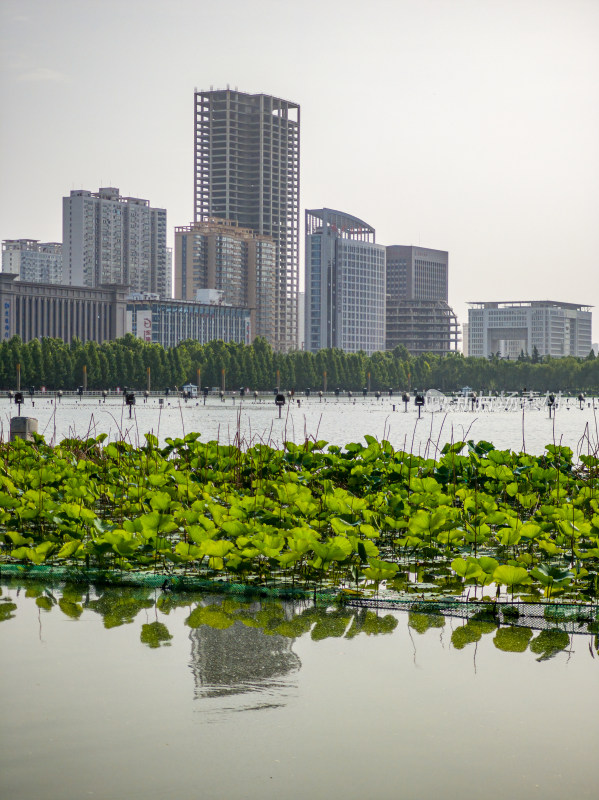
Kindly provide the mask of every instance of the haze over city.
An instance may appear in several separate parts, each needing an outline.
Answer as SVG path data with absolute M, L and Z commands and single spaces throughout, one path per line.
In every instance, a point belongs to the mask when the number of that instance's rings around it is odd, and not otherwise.
M 143 2 L 4 0 L 0 9 L 2 121 L 0 125 L 2 184 L 0 191 L 0 239 L 32 238 L 60 242 L 62 231 L 62 198 L 73 189 L 111 186 L 167 209 L 169 245 L 173 244 L 173 228 L 193 220 L 193 89 L 236 87 L 245 92 L 271 94 L 301 104 L 301 210 L 326 206 L 353 214 L 373 225 L 379 244 L 415 244 L 449 251 L 449 300 L 461 322 L 467 321 L 466 301 L 548 299 L 595 305 L 593 341 L 599 340 L 599 285 L 596 255 L 599 250 L 598 50 L 599 6 L 595 1 L 507 0 L 431 0 L 359 3 L 304 2 L 298 5 L 265 0 L 219 4 L 181 0 Z

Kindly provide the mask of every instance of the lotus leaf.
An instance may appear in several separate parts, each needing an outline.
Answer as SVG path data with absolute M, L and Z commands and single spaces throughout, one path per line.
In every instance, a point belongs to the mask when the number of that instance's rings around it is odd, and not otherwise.
M 500 585 L 505 585 L 509 587 L 524 584 L 530 582 L 530 578 L 527 570 L 521 567 L 509 565 L 501 565 L 495 569 L 493 576 L 493 580 Z

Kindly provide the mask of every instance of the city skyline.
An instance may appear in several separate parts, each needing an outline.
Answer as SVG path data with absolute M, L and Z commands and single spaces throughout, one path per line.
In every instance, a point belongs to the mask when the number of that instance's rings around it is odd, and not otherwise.
M 300 8 L 269 2 L 233 3 L 225 10 L 177 0 L 167 6 L 156 2 L 52 3 L 7 0 L 0 10 L 2 35 L 2 123 L 3 183 L 0 192 L 0 238 L 58 241 L 61 229 L 61 198 L 72 189 L 117 185 L 124 194 L 148 198 L 168 212 L 168 242 L 172 247 L 175 227 L 193 218 L 193 142 L 190 135 L 194 89 L 238 87 L 241 92 L 272 94 L 302 106 L 301 210 L 322 207 L 347 208 L 373 225 L 382 244 L 399 242 L 450 251 L 449 302 L 464 323 L 468 301 L 509 296 L 599 305 L 599 283 L 594 259 L 599 245 L 597 196 L 599 104 L 594 83 L 599 67 L 599 6 L 580 0 L 566 4 L 550 0 L 522 2 L 373 2 L 366 10 L 351 1 L 340 12 L 337 4 L 308 2 Z M 192 43 L 200 23 L 203 31 L 201 53 Z M 324 32 L 333 25 L 336 33 L 332 43 Z M 598 319 L 594 321 L 593 341 L 599 340 Z M 104 55 L 106 41 L 116 57 Z

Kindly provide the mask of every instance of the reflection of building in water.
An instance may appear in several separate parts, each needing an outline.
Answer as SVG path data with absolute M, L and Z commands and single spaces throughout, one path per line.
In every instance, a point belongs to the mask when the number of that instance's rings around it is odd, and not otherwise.
M 261 629 L 247 626 L 237 621 L 229 628 L 219 629 L 203 625 L 190 631 L 192 649 L 191 668 L 196 682 L 196 697 L 218 697 L 267 690 L 283 678 L 301 667 L 301 660 L 292 650 L 293 639 L 277 634 L 265 634 Z M 260 610 L 257 604 L 255 611 Z

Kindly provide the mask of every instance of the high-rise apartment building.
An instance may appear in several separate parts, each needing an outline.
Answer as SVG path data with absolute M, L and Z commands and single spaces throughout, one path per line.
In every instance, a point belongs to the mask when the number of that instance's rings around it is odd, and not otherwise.
M 325 208 L 306 211 L 305 349 L 315 352 L 320 349 L 336 347 L 349 352 L 364 351 L 369 354 L 385 348 L 385 246 L 375 244 L 375 230 L 362 220 L 341 212 Z
M 227 89 L 195 92 L 195 199 L 194 222 L 200 222 L 215 217 L 231 221 L 261 236 L 271 237 L 276 247 L 275 275 L 274 348 L 283 352 L 297 348 L 297 320 L 299 217 L 300 105 L 264 94 L 250 94 Z
M 592 347 L 592 314 L 589 306 L 551 301 L 517 301 L 513 302 L 484 302 L 470 303 L 468 327 L 468 354 L 474 357 L 487 357 L 498 354 L 507 358 L 517 358 L 520 353 L 531 356 L 535 348 L 539 356 L 550 356 L 556 358 L 566 356 L 587 357 Z
M 166 209 L 151 208 L 147 200 L 121 196 L 117 188 L 105 187 L 95 193 L 85 190 L 71 191 L 70 196 L 63 198 L 63 284 L 93 287 L 112 284 L 129 285 L 134 292 L 151 292 L 167 298 L 171 296 L 166 240 Z
M 458 334 L 457 318 L 448 303 L 448 252 L 429 248 L 395 245 L 386 247 L 387 267 L 386 287 L 387 291 L 387 328 L 386 349 L 391 350 L 398 345 L 404 345 L 413 356 L 430 352 L 441 356 L 457 348 Z
M 198 290 L 220 290 L 226 304 L 250 309 L 252 336 L 262 336 L 274 347 L 276 343 L 276 245 L 270 237 L 258 235 L 248 228 L 243 228 L 228 220 L 214 218 L 175 229 L 175 298 L 185 300 L 194 300 Z
M 2 245 L 2 272 L 17 275 L 19 280 L 35 283 L 54 284 L 62 284 L 62 268 L 63 262 L 62 247 L 60 243 L 53 242 L 43 243 L 38 240 L 24 239 L 17 240 L 3 240 Z

